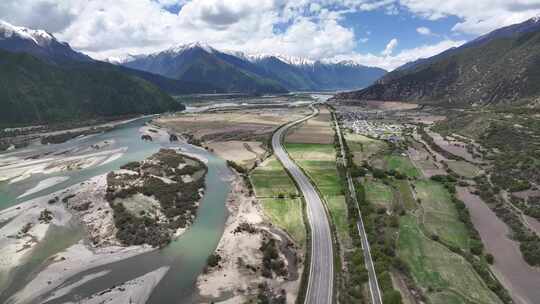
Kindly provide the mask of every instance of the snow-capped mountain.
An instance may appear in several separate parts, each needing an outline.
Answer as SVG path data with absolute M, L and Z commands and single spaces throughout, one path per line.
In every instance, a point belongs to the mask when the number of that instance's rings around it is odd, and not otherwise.
M 241 82 L 245 82 L 245 77 L 259 84 L 263 83 L 270 84 L 275 88 L 282 87 L 288 90 L 345 90 L 365 87 L 386 73 L 383 69 L 367 67 L 352 61 L 313 60 L 308 58 L 289 56 L 278 54 L 250 54 L 238 51 L 221 51 L 205 43 L 196 42 L 170 48 L 161 52 L 145 55 L 130 56 L 117 61 L 109 60 L 131 68 L 139 69 L 173 78 L 194 81 L 212 81 L 212 83 L 227 87 L 236 87 L 229 82 L 236 79 Z M 237 74 L 239 78 L 230 77 Z M 247 85 L 254 88 L 258 86 Z
M 45 46 L 51 43 L 54 38 L 52 35 L 45 31 L 41 30 L 33 30 L 28 28 L 16 26 L 13 25 L 4 21 L 0 20 L 0 39 L 5 39 L 16 38 L 28 40 L 32 41 L 36 44 L 40 46 Z
M 228 92 L 267 93 L 273 93 L 286 92 L 287 90 L 275 80 L 268 77 L 264 72 L 251 62 L 245 59 L 226 52 L 222 52 L 205 43 L 196 42 L 170 48 L 163 51 L 145 55 L 132 56 L 121 63 L 123 66 L 148 72 L 183 81 L 205 83 L 222 88 Z
M 266 54 L 262 53 L 264 54 L 251 54 L 245 55 L 247 59 L 253 62 L 259 62 L 266 59 L 274 57 L 275 58 L 285 63 L 296 66 L 313 65 L 317 61 L 304 57 L 291 56 L 280 54 Z
M 54 62 L 62 62 L 67 60 L 86 61 L 93 61 L 90 57 L 75 51 L 68 44 L 59 41 L 51 34 L 43 30 L 36 30 L 13 25 L 7 22 L 0 20 L 0 48 L 12 52 L 22 52 L 31 54 L 42 59 Z
M 242 57 L 258 66 L 278 79 L 290 90 L 345 90 L 365 87 L 386 73 L 383 69 L 368 67 L 351 60 L 345 60 L 341 61 L 331 59 L 315 60 L 303 57 L 288 56 L 281 54 L 251 54 L 247 55 L 243 54 Z

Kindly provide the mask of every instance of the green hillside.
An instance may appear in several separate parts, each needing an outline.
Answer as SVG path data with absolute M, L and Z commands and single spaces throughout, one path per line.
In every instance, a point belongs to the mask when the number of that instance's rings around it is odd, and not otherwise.
M 185 107 L 176 101 L 153 85 L 135 76 L 130 76 L 115 69 L 109 69 L 89 64 L 83 65 L 61 66 L 47 63 L 27 54 L 6 52 L 0 50 L 0 108 L 0 124 L 6 126 L 55 122 L 59 121 L 131 114 L 139 114 L 156 113 L 171 110 L 180 110 Z

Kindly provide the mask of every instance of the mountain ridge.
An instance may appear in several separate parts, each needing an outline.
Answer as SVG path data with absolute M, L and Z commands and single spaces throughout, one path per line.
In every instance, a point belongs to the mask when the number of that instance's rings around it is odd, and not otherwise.
M 464 106 L 519 103 L 532 104 L 539 103 L 540 89 L 540 19 L 534 18 L 521 23 L 498 29 L 469 42 L 459 47 L 447 50 L 432 57 L 409 63 L 383 76 L 372 85 L 362 90 L 337 94 L 333 100 L 364 100 L 403 101 Z
M 43 30 L 37 30 L 13 25 L 0 19 L 0 48 L 12 52 L 25 52 L 47 61 L 57 63 L 62 63 L 70 61 L 82 61 L 87 62 L 94 61 L 89 56 L 73 50 L 68 43 L 57 40 L 55 36 Z
M 22 124 L 49 123 L 79 119 L 87 119 L 128 115 L 157 113 L 167 111 L 181 110 L 185 107 L 152 83 L 158 83 L 172 90 L 184 89 L 182 84 L 159 76 L 128 69 L 97 61 L 72 49 L 69 44 L 58 41 L 53 35 L 44 31 L 19 27 L 0 21 L 0 108 L 0 124 L 9 126 Z
M 177 79 L 187 79 L 187 71 L 196 68 L 192 61 L 188 63 L 187 57 L 201 65 L 214 67 L 223 64 L 236 73 L 248 75 L 253 82 L 270 84 L 272 88 L 281 87 L 289 91 L 310 90 L 339 90 L 365 87 L 387 72 L 381 68 L 369 67 L 350 61 L 311 60 L 307 58 L 281 55 L 277 54 L 250 54 L 238 51 L 222 51 L 200 41 L 188 44 L 180 45 L 161 51 L 144 55 L 129 55 L 124 58 L 108 60 L 128 67 L 146 71 Z M 192 75 L 205 75 L 195 71 L 188 79 L 200 81 Z M 213 81 L 218 84 L 222 79 L 216 76 Z

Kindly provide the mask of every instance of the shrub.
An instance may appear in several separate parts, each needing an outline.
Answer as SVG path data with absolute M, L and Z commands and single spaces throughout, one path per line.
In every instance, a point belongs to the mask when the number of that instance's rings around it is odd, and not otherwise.
M 486 262 L 490 264 L 493 264 L 494 262 L 494 256 L 492 254 L 488 253 L 485 256 Z
M 210 267 L 214 267 L 218 266 L 218 265 L 221 260 L 221 256 L 219 254 L 215 253 L 214 253 L 210 255 L 207 260 L 207 265 Z

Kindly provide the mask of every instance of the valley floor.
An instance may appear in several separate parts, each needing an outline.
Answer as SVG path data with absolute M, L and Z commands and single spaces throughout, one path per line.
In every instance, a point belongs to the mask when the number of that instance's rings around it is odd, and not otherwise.
M 488 203 L 476 194 L 482 195 L 483 177 L 493 170 L 492 157 L 486 157 L 485 147 L 471 138 L 456 134 L 441 136 L 433 130 L 446 125 L 443 112 L 434 108 L 421 111 L 410 108 L 397 112 L 381 110 L 379 106 L 363 105 L 353 106 L 351 101 L 347 106 L 335 105 L 344 125 L 350 125 L 351 120 L 373 120 L 380 124 L 403 124 L 405 132 L 391 141 L 378 139 L 368 130 L 357 133 L 348 130 L 345 134 L 351 158 L 356 164 L 357 182 L 366 204 L 363 208 L 369 228 L 374 250 L 378 247 L 393 261 L 390 270 L 394 287 L 400 290 L 402 299 L 407 302 L 417 302 L 427 298 L 431 303 L 508 303 L 512 300 L 516 303 L 535 303 L 538 291 L 529 284 L 540 280 L 540 271 L 526 263 L 517 243 L 509 238 L 512 233 L 508 226 L 495 215 Z M 523 214 L 522 221 L 534 231 L 535 219 L 531 222 Z M 388 265 L 388 260 L 380 259 L 380 263 Z M 398 259 L 392 257 L 395 251 Z

